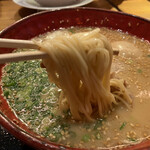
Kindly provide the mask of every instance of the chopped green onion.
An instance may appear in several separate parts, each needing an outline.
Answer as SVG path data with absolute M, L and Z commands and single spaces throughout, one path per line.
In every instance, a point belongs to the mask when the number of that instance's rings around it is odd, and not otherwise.
M 69 32 L 74 33 L 76 32 L 72 29 L 69 29 Z
M 75 138 L 76 137 L 76 133 L 73 131 L 69 131 L 69 134 L 71 138 Z
M 90 129 L 91 125 L 90 123 L 86 123 L 82 126 L 86 129 Z
M 89 142 L 90 140 L 90 136 L 88 134 L 84 134 L 86 135 L 83 135 L 82 140 L 84 142 Z
M 136 139 L 132 138 L 128 138 L 129 141 L 136 142 Z
M 100 120 L 97 120 L 94 126 L 94 130 L 95 130 L 100 127 L 102 126 L 103 119 L 98 119 Z
M 133 60 L 129 59 L 131 60 L 128 60 L 129 65 L 130 64 L 133 63 Z
M 7 89 L 5 92 L 4 90 L 4 97 L 5 95 L 7 99 L 8 98 L 9 92 Z
M 139 73 L 142 73 L 142 70 L 141 69 L 137 69 L 138 74 Z
M 125 122 L 124 121 L 120 127 L 120 131 L 121 130 L 125 127 L 127 123 Z
M 150 57 L 150 54 L 148 54 L 147 57 Z

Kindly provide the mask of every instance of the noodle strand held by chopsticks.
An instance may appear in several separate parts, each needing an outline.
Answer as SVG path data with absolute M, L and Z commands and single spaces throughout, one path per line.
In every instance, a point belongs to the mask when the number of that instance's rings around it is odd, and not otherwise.
M 50 81 L 55 83 L 62 91 L 60 98 L 60 107 L 61 109 L 69 107 L 73 117 L 77 120 L 81 120 L 85 118 L 89 121 L 93 121 L 92 113 L 96 110 L 101 118 L 105 114 L 111 109 L 113 104 L 117 104 L 117 100 L 124 101 L 130 104 L 132 101 L 128 95 L 127 91 L 121 81 L 117 79 L 110 81 L 110 72 L 113 54 L 111 46 L 107 40 L 104 36 L 100 34 L 100 28 L 95 29 L 90 31 L 71 34 L 65 31 L 56 31 L 50 34 L 43 40 L 34 42 L 41 47 L 41 51 L 47 52 L 49 54 L 49 58 L 44 59 L 43 63 L 46 67 Z M 118 87 L 114 89 L 119 89 L 119 94 L 115 93 L 114 95 L 110 91 L 110 86 Z M 63 108 L 63 105 L 68 106 Z

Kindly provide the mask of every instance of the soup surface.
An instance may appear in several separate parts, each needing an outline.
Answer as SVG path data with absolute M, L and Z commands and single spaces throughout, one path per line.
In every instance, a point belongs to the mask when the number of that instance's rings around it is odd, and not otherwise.
M 113 110 L 102 118 L 98 118 L 93 122 L 87 122 L 83 121 L 77 122 L 72 117 L 69 110 L 61 112 L 58 106 L 58 98 L 61 91 L 55 84 L 49 82 L 46 70 L 40 67 L 41 60 L 23 61 L 23 62 L 7 64 L 3 69 L 2 85 L 3 89 L 3 93 L 9 104 L 19 118 L 36 133 L 47 138 L 51 141 L 70 147 L 87 148 L 91 148 L 98 149 L 102 147 L 113 147 L 125 145 L 135 144 L 149 137 L 150 133 L 150 115 L 149 111 L 150 103 L 150 44 L 146 41 L 137 38 L 126 33 L 122 33 L 121 31 L 116 31 L 105 28 L 101 28 L 100 32 L 106 36 L 111 43 L 114 50 L 119 51 L 119 55 L 114 55 L 112 66 L 112 73 L 115 78 L 119 78 L 124 80 L 128 90 L 133 100 L 133 105 L 128 107 L 120 102 L 118 106 L 114 106 Z M 67 30 L 72 35 L 76 32 L 81 32 L 87 30 L 92 30 L 92 28 L 71 28 Z M 49 33 L 36 38 L 39 39 L 44 37 L 51 33 Z M 26 49 L 19 49 L 14 52 L 26 51 Z M 65 31 L 66 29 L 60 29 Z

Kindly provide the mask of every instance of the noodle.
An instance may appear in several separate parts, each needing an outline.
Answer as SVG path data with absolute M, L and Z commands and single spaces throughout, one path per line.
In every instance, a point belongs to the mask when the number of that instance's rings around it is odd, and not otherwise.
M 56 31 L 50 34 L 41 41 L 33 41 L 41 47 L 41 50 L 46 52 L 49 54 L 49 58 L 43 60 L 43 63 L 46 67 L 50 81 L 55 83 L 58 87 L 62 89 L 62 92 L 59 99 L 60 109 L 66 109 L 70 108 L 71 113 L 75 120 L 83 120 L 85 117 L 87 121 L 91 121 L 94 119 L 93 114 L 96 110 L 99 116 L 101 117 L 109 111 L 113 106 L 113 104 L 118 104 L 117 100 L 126 103 L 132 103 L 132 101 L 128 94 L 126 89 L 121 80 L 117 79 L 110 79 L 110 72 L 113 54 L 111 46 L 107 40 L 104 36 L 100 34 L 100 30 L 101 29 L 97 28 L 93 30 L 86 32 L 81 32 L 72 34 L 68 32 L 60 31 Z M 111 88 L 113 90 L 111 93 Z

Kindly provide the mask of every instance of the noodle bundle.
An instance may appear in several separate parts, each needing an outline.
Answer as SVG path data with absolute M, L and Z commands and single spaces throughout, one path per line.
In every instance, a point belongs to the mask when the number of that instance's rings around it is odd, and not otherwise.
M 71 113 L 74 119 L 79 120 L 86 118 L 86 120 L 93 121 L 93 113 L 98 112 L 98 115 L 101 117 L 105 114 L 112 108 L 113 104 L 117 104 L 119 100 L 127 104 L 132 102 L 123 83 L 123 81 L 118 79 L 110 79 L 110 72 L 113 55 L 113 51 L 110 44 L 104 36 L 100 32 L 100 28 L 95 29 L 90 31 L 74 33 L 74 34 L 64 31 L 56 31 L 50 34 L 41 41 L 35 41 L 41 48 L 41 50 L 46 52 L 49 54 L 49 58 L 44 59 L 43 63 L 47 70 L 50 81 L 55 83 L 58 87 L 62 89 L 59 99 L 60 109 L 64 110 L 70 108 Z

